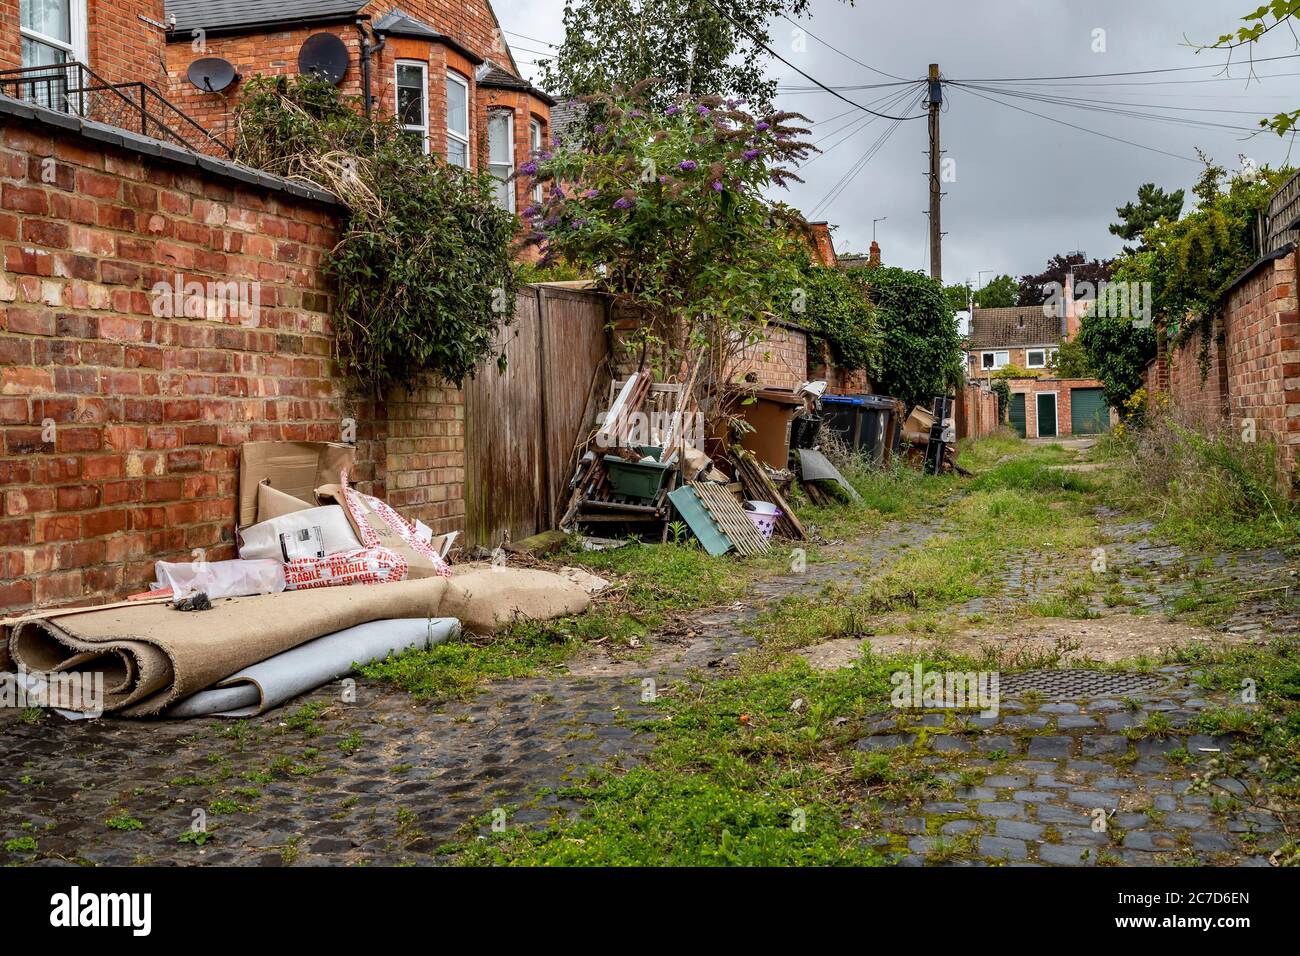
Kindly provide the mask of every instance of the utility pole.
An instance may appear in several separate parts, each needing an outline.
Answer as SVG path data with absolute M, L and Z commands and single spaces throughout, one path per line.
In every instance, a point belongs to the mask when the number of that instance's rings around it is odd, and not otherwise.
M 929 112 L 930 208 L 929 219 L 931 276 L 937 280 L 942 280 L 941 225 L 941 185 L 940 166 L 941 160 L 940 137 L 940 115 L 943 94 L 938 63 L 931 63 L 929 67 Z

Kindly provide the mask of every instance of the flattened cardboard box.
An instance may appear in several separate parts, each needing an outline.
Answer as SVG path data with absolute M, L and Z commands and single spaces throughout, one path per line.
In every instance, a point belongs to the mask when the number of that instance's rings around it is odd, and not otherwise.
M 258 487 L 265 481 L 272 489 L 294 497 L 312 508 L 318 504 L 314 491 L 318 487 L 339 483 L 343 471 L 351 469 L 355 453 L 354 446 L 337 443 L 307 442 L 248 442 L 241 446 L 239 498 L 239 527 L 249 527 L 258 521 Z

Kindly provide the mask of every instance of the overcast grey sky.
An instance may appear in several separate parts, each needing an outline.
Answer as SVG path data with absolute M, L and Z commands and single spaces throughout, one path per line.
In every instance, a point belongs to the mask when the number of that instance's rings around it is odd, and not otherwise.
M 1300 106 L 1300 57 L 1256 64 L 1257 80 L 1248 83 L 1245 62 L 1225 74 L 1211 67 L 1227 59 L 1220 51 L 1195 52 L 1186 42 L 1206 42 L 1236 27 L 1240 15 L 1258 6 L 1258 0 L 858 0 L 854 8 L 834 0 L 813 0 L 813 15 L 801 23 L 810 34 L 801 46 L 790 23 L 778 19 L 771 28 L 776 52 L 830 87 L 895 82 L 855 61 L 903 79 L 921 78 L 933 61 L 951 81 L 1086 75 L 1094 79 L 1021 84 L 987 84 L 1174 118 L 1253 128 L 1257 117 Z M 1052 254 L 1082 249 L 1092 258 L 1114 255 L 1122 243 L 1107 231 L 1116 207 L 1133 198 L 1140 183 L 1151 181 L 1169 188 L 1191 187 L 1200 169 L 1193 147 L 1200 146 L 1222 164 L 1236 168 L 1240 154 L 1274 166 L 1287 159 L 1290 142 L 1270 133 L 1197 127 L 1008 96 L 993 98 L 1085 129 L 1073 129 L 948 86 L 941 141 L 956 180 L 947 183 L 943 209 L 945 282 L 1038 272 Z M 865 126 L 845 124 L 869 117 L 828 93 L 790 90 L 811 85 L 790 68 L 774 60 L 768 68 L 785 90 L 777 101 L 782 108 L 801 111 L 814 120 L 813 137 L 824 150 L 784 198 L 813 218 L 831 221 L 839 251 L 865 251 L 871 240 L 873 218 L 887 264 L 927 269 L 926 122 L 903 122 L 855 174 L 854 168 L 891 123 L 880 118 Z M 522 71 L 534 76 L 538 54 L 563 41 L 562 0 L 493 0 Z M 1266 38 L 1255 57 L 1300 54 L 1289 31 Z M 864 105 L 905 88 L 844 90 L 842 95 Z M 1097 74 L 1190 67 L 1196 70 L 1103 78 Z M 814 210 L 848 174 L 847 186 L 814 215 Z M 1149 150 L 1102 138 L 1101 134 L 1139 143 Z

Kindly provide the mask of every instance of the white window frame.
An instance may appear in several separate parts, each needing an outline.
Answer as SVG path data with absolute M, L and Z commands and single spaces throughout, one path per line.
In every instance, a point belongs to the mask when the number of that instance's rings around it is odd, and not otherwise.
M 88 23 L 87 0 L 68 0 L 70 25 L 70 42 L 65 42 L 21 26 L 21 0 L 20 1 L 19 22 L 21 36 L 34 41 L 63 50 L 68 54 L 68 62 L 79 62 L 88 65 Z
M 981 354 L 981 371 L 987 371 L 996 370 L 1004 367 L 1010 363 L 1009 351 L 983 351 Z M 985 359 L 991 356 L 993 359 L 993 365 L 985 364 Z
M 394 66 L 394 106 L 396 107 L 401 88 L 399 78 L 401 69 L 413 67 L 419 69 L 423 80 L 422 113 L 420 125 L 405 124 L 399 114 L 398 119 L 404 132 L 420 133 L 423 151 L 426 155 L 430 152 L 429 107 L 429 71 L 427 62 L 409 59 L 398 59 Z
M 1060 410 L 1059 393 L 1055 391 L 1039 391 L 1033 393 L 1035 404 L 1035 437 L 1039 438 L 1046 437 L 1061 437 L 1059 428 L 1060 422 Z M 1050 395 L 1054 398 L 1054 436 L 1043 436 L 1041 432 L 1040 397 Z
M 1033 369 L 1044 369 L 1050 367 L 1055 356 L 1058 350 L 1050 347 L 1038 347 L 1040 348 L 1026 349 L 1026 368 Z M 1036 352 L 1043 354 L 1043 361 L 1035 365 L 1030 356 Z
M 448 123 L 446 131 L 449 142 L 453 140 L 464 146 L 466 159 L 465 168 L 472 168 L 473 164 L 472 153 L 470 146 L 470 131 L 472 127 L 469 90 L 469 81 L 462 75 L 449 69 L 446 73 L 448 102 L 446 113 Z M 449 124 L 451 111 L 450 104 L 451 88 L 453 84 L 458 85 L 462 91 L 465 108 L 466 129 L 463 134 L 457 131 L 453 131 Z M 449 147 L 444 154 L 447 161 L 451 163 Z
M 535 162 L 544 148 L 544 127 L 542 122 L 535 117 L 530 117 L 529 133 L 532 158 Z M 533 198 L 535 203 L 540 204 L 543 200 L 543 186 L 540 180 L 533 186 Z
M 488 154 L 487 158 L 488 170 L 492 177 L 503 183 L 506 202 L 504 210 L 515 214 L 517 205 L 516 196 L 517 190 L 515 178 L 516 162 L 515 113 L 513 109 L 503 108 L 493 108 L 488 110 Z M 503 116 L 507 119 L 508 145 L 508 163 L 494 162 L 491 150 L 491 131 L 493 120 Z M 497 176 L 495 170 L 499 167 L 507 167 L 507 173 L 504 178 Z

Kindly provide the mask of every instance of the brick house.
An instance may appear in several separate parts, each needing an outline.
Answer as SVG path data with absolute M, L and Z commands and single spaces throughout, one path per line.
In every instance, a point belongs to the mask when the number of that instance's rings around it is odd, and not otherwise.
M 339 84 L 344 92 L 361 97 L 383 116 L 398 116 L 405 129 L 452 164 L 490 171 L 500 182 L 499 203 L 509 211 L 520 211 L 530 203 L 535 187 L 524 177 L 510 177 L 549 141 L 550 110 L 554 100 L 522 78 L 489 0 L 470 0 L 455 4 L 432 0 L 361 2 L 357 0 L 296 0 L 274 3 L 244 0 L 167 0 L 166 64 L 172 100 L 216 135 L 229 139 L 242 81 L 255 75 L 298 75 L 304 42 L 324 32 L 338 37 L 346 54 L 346 70 Z M 194 61 L 218 56 L 233 65 L 240 79 L 221 92 L 212 92 L 195 86 L 187 76 Z
M 1044 313 L 1043 306 L 1001 308 L 975 308 L 972 313 L 970 334 L 966 347 L 969 377 L 973 379 L 988 378 L 996 371 L 1008 366 L 1045 371 L 1049 368 L 1063 339 L 1061 317 Z
M 167 77 L 162 57 L 162 0 L 0 0 L 0 71 L 74 62 L 84 63 L 109 82 L 146 82 L 162 87 Z

